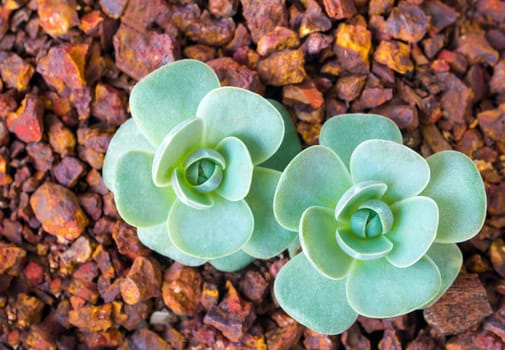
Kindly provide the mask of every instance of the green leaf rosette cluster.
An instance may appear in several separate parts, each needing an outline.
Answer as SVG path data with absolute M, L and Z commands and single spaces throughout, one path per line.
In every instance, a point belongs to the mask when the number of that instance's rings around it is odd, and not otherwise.
M 281 106 L 247 90 L 233 87 L 221 87 L 217 76 L 206 64 L 194 60 L 182 60 L 157 69 L 141 80 L 132 90 L 130 100 L 132 118 L 122 125 L 111 140 L 104 163 L 103 176 L 106 185 L 114 194 L 118 212 L 126 222 L 136 227 L 140 241 L 154 251 L 190 266 L 200 265 L 208 261 L 220 270 L 229 271 L 240 269 L 256 258 L 269 258 L 281 252 L 296 238 L 296 234 L 281 227 L 276 221 L 272 210 L 274 192 L 284 166 L 300 149 L 298 138 L 286 112 Z
M 486 210 L 486 200 L 484 186 L 479 173 L 471 159 L 459 152 L 447 151 L 435 154 L 426 159 L 402 144 L 401 133 L 394 123 L 388 119 L 377 115 L 351 114 L 333 117 L 324 124 L 320 137 L 320 145 L 307 148 L 296 156 L 285 169 L 278 184 L 274 200 L 274 210 L 276 217 L 282 226 L 299 234 L 302 251 L 287 263 L 278 274 L 274 287 L 275 296 L 283 309 L 299 322 L 316 331 L 328 334 L 342 333 L 361 315 L 377 318 L 393 317 L 426 307 L 438 299 L 454 281 L 462 265 L 462 255 L 456 243 L 472 238 L 483 226 Z

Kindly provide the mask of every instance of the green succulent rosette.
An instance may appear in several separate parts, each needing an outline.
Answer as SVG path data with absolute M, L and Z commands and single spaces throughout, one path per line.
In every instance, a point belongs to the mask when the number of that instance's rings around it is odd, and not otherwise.
M 281 105 L 269 101 L 259 95 L 244 89 L 232 87 L 221 87 L 217 77 L 210 67 L 196 60 L 181 60 L 157 69 L 138 82 L 131 92 L 130 103 L 132 117 L 119 128 L 110 143 L 103 166 L 104 183 L 114 194 L 118 212 L 126 222 L 136 227 L 141 242 L 153 250 L 189 266 L 198 266 L 208 261 L 218 269 L 228 271 L 240 269 L 256 258 L 270 258 L 283 250 L 296 238 L 296 234 L 281 227 L 275 219 L 272 207 L 274 192 L 283 168 L 300 149 L 299 140 L 286 112 Z
M 377 115 L 349 114 L 334 117 L 327 121 L 321 130 L 320 145 L 307 148 L 292 160 L 281 176 L 274 199 L 274 212 L 282 227 L 299 233 L 302 251 L 287 263 L 280 271 L 275 281 L 274 292 L 281 307 L 299 322 L 320 333 L 338 334 L 350 327 L 359 315 L 377 318 L 393 317 L 426 307 L 438 299 L 454 281 L 462 266 L 462 255 L 456 243 L 468 240 L 478 233 L 484 223 L 486 211 L 486 198 L 483 182 L 474 164 L 467 156 L 455 151 L 440 152 L 425 159 L 402 144 L 401 132 L 391 120 Z

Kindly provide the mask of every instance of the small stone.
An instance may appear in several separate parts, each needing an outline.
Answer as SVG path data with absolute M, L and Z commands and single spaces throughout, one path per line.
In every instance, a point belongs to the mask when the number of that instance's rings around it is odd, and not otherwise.
M 140 256 L 134 260 L 131 268 L 127 275 L 120 285 L 121 294 L 124 301 L 128 304 L 132 305 L 148 299 L 157 296 L 161 287 L 161 272 L 159 264 L 154 260 Z
M 178 263 L 174 263 L 170 268 L 165 271 L 164 279 L 162 289 L 163 300 L 166 306 L 176 314 L 182 316 L 190 316 L 196 313 L 201 296 L 201 286 L 202 282 L 201 277 L 196 269 L 184 266 Z
M 220 17 L 232 17 L 236 13 L 238 5 L 238 0 L 209 0 L 209 5 L 208 5 L 210 13 L 211 13 L 215 16 Z
M 194 42 L 211 46 L 222 46 L 231 41 L 234 35 L 235 24 L 232 18 L 218 18 L 211 16 L 208 11 L 204 11 L 199 19 L 189 24 L 184 31 L 187 36 Z
M 1 76 L 4 82 L 9 87 L 14 88 L 21 92 L 27 90 L 31 79 L 35 71 L 32 65 L 25 62 L 22 58 L 15 54 L 14 54 L 3 60 L 0 64 L 0 70 Z
M 303 346 L 304 344 L 305 349 L 312 350 L 336 350 L 340 343 L 337 336 L 330 335 L 326 335 L 318 333 L 309 329 L 304 329 L 303 333 L 304 337 Z
M 252 38 L 254 42 L 258 42 L 262 36 L 274 30 L 278 26 L 282 26 L 287 27 L 287 12 L 284 0 L 257 1 L 255 0 L 240 0 L 242 7 L 242 14 L 245 19 Z
M 102 215 L 102 200 L 101 196 L 97 193 L 90 192 L 86 192 L 78 196 L 78 199 L 81 206 L 93 221 L 97 221 Z
M 250 270 L 245 273 L 243 278 L 241 279 L 239 287 L 245 297 L 254 302 L 259 303 L 261 302 L 265 294 L 269 284 L 265 279 L 262 274 L 256 271 Z
M 306 55 L 315 55 L 319 54 L 324 50 L 330 47 L 334 39 L 330 35 L 326 35 L 319 33 L 312 33 L 307 36 L 302 44 L 301 48 Z
M 400 350 L 402 349 L 402 345 L 400 340 L 395 330 L 391 329 L 386 329 L 384 333 L 383 337 L 380 341 L 378 346 L 379 350 Z
M 371 348 L 370 342 L 361 332 L 357 324 L 355 324 L 341 335 L 341 340 L 346 350 L 370 350 Z
M 433 59 L 437 54 L 444 46 L 445 42 L 444 44 L 445 37 L 443 34 L 439 34 L 431 38 L 427 38 L 421 42 L 424 49 L 424 52 L 428 58 Z
M 461 274 L 447 291 L 435 304 L 423 311 L 425 320 L 441 334 L 446 335 L 460 333 L 477 324 L 492 313 L 492 310 L 487 299 L 487 294 L 485 289 L 479 279 L 477 274 Z
M 505 60 L 501 60 L 494 68 L 493 74 L 489 83 L 490 89 L 491 92 L 497 94 L 501 94 L 505 93 Z
M 68 319 L 71 325 L 92 332 L 100 331 L 104 331 L 108 329 L 113 326 L 112 315 L 112 304 L 104 304 L 106 305 L 94 306 L 84 306 L 76 310 L 70 310 L 68 314 Z
M 142 245 L 142 244 L 139 240 L 135 229 L 129 225 L 121 221 L 117 221 L 112 230 L 112 237 L 120 254 L 128 257 L 133 260 L 140 256 L 147 256 L 150 254 L 150 250 Z M 107 209 L 108 197 L 104 198 L 104 214 L 111 216 L 110 209 Z M 114 216 L 117 216 L 117 213 L 114 208 Z
M 458 39 L 458 47 L 457 51 L 463 54 L 468 57 L 471 63 L 484 63 L 488 65 L 493 66 L 498 62 L 499 57 L 499 53 L 493 48 L 489 44 L 487 40 L 483 34 L 475 33 L 469 33 L 462 36 Z
M 322 126 L 321 123 L 310 123 L 302 121 L 296 124 L 296 130 L 300 135 L 303 141 L 308 145 L 314 145 L 319 142 L 319 138 L 320 132 Z
M 40 26 L 50 35 L 55 36 L 66 34 L 70 28 L 79 24 L 79 20 L 76 8 L 76 2 L 65 0 L 37 0 L 37 9 Z
M 398 103 L 402 101 L 391 101 L 391 102 L 376 108 L 371 111 L 371 112 L 379 114 L 385 116 L 389 118 L 395 122 L 399 128 L 406 130 L 415 130 L 419 125 L 419 121 L 417 109 L 413 106 L 400 103 Z
M 14 307 L 16 310 L 17 318 L 16 322 L 18 327 L 25 328 L 40 322 L 42 318 L 42 312 L 45 305 L 43 301 L 36 297 L 28 295 L 24 293 L 19 293 L 15 302 Z
M 105 14 L 109 17 L 114 19 L 118 19 L 124 11 L 128 0 L 99 0 L 99 3 L 100 7 Z
M 318 89 L 313 81 L 309 79 L 305 79 L 301 84 L 291 85 L 287 85 L 283 87 L 283 97 L 282 101 L 285 105 L 293 107 L 297 106 L 302 105 L 315 109 L 320 108 L 324 102 L 324 98 L 322 94 Z
M 222 332 L 225 337 L 232 341 L 239 341 L 243 336 L 254 320 L 255 316 L 252 312 L 252 304 L 241 300 L 236 290 L 229 280 L 225 283 L 228 291 L 223 300 L 219 304 L 208 311 L 204 318 L 204 323 L 213 326 Z
M 443 94 L 441 99 L 442 113 L 451 128 L 458 124 L 464 124 L 472 112 L 473 91 L 467 86 L 457 77 L 451 73 L 440 73 L 438 76 L 440 83 L 445 85 Z
M 338 20 L 346 18 L 350 18 L 355 15 L 357 11 L 355 5 L 354 1 L 350 0 L 323 0 L 323 5 L 325 10 L 329 17 Z
M 498 108 L 484 111 L 477 114 L 477 118 L 481 129 L 486 136 L 494 140 L 499 141 L 504 140 L 505 136 L 505 104 L 501 104 Z
M 72 157 L 65 157 L 53 169 L 56 180 L 62 185 L 70 188 L 75 186 L 80 178 L 84 175 L 86 169 L 85 168 L 83 163 L 76 158 Z
M 21 270 L 21 265 L 24 261 L 26 256 L 26 251 L 12 244 L 7 244 L 0 241 L 0 274 L 4 274 L 12 276 L 17 276 Z
M 278 51 L 282 51 L 286 49 L 290 49 L 298 47 L 300 43 L 298 36 L 295 32 L 288 28 L 282 27 L 276 27 L 273 31 L 266 34 L 261 37 L 257 43 L 257 52 L 262 56 L 267 56 L 274 52 Z
M 374 108 L 382 105 L 393 98 L 393 90 L 389 88 L 376 88 L 366 87 L 361 94 L 360 98 L 353 104 L 353 110 L 360 111 L 365 109 Z
M 264 93 L 264 87 L 257 72 L 245 66 L 238 63 L 230 57 L 222 57 L 207 62 L 208 65 L 214 70 L 218 77 L 222 86 L 234 86 L 250 90 L 259 94 Z
M 200 302 L 205 310 L 208 311 L 213 307 L 217 305 L 219 296 L 219 291 L 217 285 L 212 283 L 206 282 L 203 283 L 203 288 Z
M 54 158 L 51 148 L 49 145 L 43 142 L 35 142 L 28 144 L 26 148 L 27 152 L 31 159 L 34 166 L 37 171 L 44 172 L 48 171 L 52 166 Z
M 489 251 L 490 259 L 494 269 L 500 276 L 505 277 L 505 242 L 501 239 L 495 239 L 491 244 Z
M 372 45 L 371 40 L 371 33 L 367 28 L 365 20 L 360 15 L 353 24 L 340 23 L 337 29 L 334 50 L 338 58 L 338 61 L 342 68 L 352 73 L 359 74 L 363 74 L 368 73 L 370 64 L 369 57 Z
M 446 150 L 452 150 L 452 148 L 448 141 L 444 138 L 438 127 L 432 124 L 428 125 L 424 125 L 421 127 L 421 131 L 424 140 L 431 150 L 435 153 Z
M 19 140 L 28 143 L 41 141 L 44 129 L 43 120 L 43 105 L 38 96 L 31 94 L 27 94 L 23 100 L 20 107 L 14 112 L 9 113 L 7 120 L 7 126 L 10 132 L 14 133 Z
M 421 40 L 427 32 L 429 25 L 429 18 L 419 6 L 406 2 L 401 2 L 398 6 L 393 9 L 387 20 L 386 29 L 387 33 L 394 38 L 411 43 L 415 43 Z
M 62 122 L 57 118 L 53 116 L 53 117 L 48 118 L 49 122 L 49 129 L 48 134 L 49 138 L 49 142 L 53 150 L 58 153 L 63 157 L 73 154 L 75 149 L 76 139 L 74 134 L 71 130 L 64 126 Z
M 324 14 L 319 6 L 309 6 L 302 16 L 299 28 L 299 34 L 301 38 L 305 37 L 312 33 L 321 32 L 325 32 L 331 29 L 332 24 L 330 19 Z
M 259 61 L 258 66 L 258 72 L 263 82 L 270 85 L 277 86 L 282 86 L 284 85 L 301 83 L 306 75 L 304 67 L 305 61 L 303 51 L 299 50 L 286 50 L 274 53 L 268 57 Z
M 459 17 L 459 13 L 454 9 L 448 5 L 439 0 L 427 0 L 422 5 L 423 9 L 431 16 L 431 27 L 430 32 L 437 33 L 454 24 Z
M 394 4 L 394 0 L 370 0 L 369 5 L 369 9 L 368 11 L 369 15 L 382 15 L 390 11 Z
M 414 66 L 410 58 L 410 49 L 408 45 L 398 41 L 381 41 L 376 49 L 374 56 L 374 60 L 379 63 L 383 64 L 395 71 L 401 74 L 404 74 L 414 69 Z
M 170 350 L 173 348 L 169 344 L 154 332 L 146 328 L 143 328 L 136 331 L 131 337 L 131 341 L 135 347 L 135 349 L 143 349 Z
M 215 58 L 216 56 L 216 48 L 207 45 L 199 44 L 187 46 L 183 49 L 183 53 L 185 57 L 202 61 L 206 62 Z
M 283 327 L 278 327 L 266 332 L 267 344 L 269 350 L 288 350 L 293 348 L 299 341 L 303 331 L 302 327 L 296 323 L 291 323 Z
M 152 71 L 161 66 L 174 61 L 179 57 L 179 50 L 177 42 L 168 34 L 160 34 L 155 32 L 141 33 L 130 27 L 124 24 L 121 24 L 113 39 L 116 60 L 116 64 L 119 69 L 133 78 L 139 80 Z
M 45 183 L 37 189 L 30 199 L 30 204 L 37 220 L 42 224 L 43 229 L 49 233 L 63 238 L 69 240 L 73 240 L 80 236 L 89 223 L 88 219 L 80 207 L 77 199 L 74 193 L 62 186 L 52 183 Z
M 126 96 L 114 87 L 102 83 L 98 83 L 95 88 L 95 98 L 92 103 L 91 110 L 92 115 L 103 121 L 108 125 L 118 127 L 127 120 L 127 116 L 125 108 L 126 102 Z

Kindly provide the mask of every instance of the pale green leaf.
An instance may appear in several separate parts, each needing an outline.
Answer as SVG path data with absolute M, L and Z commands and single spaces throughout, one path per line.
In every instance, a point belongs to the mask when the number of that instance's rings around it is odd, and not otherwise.
M 203 210 L 212 207 L 214 203 L 214 199 L 210 194 L 206 193 L 201 193 L 194 190 L 184 177 L 183 172 L 179 169 L 175 169 L 172 173 L 172 179 L 171 184 L 173 190 L 180 202 L 186 205 L 196 209 Z
M 486 215 L 486 193 L 482 179 L 476 167 L 470 158 L 461 153 L 453 151 L 445 151 L 430 156 L 427 160 L 431 170 L 431 179 L 422 195 L 432 198 L 439 205 L 440 219 L 436 242 L 443 243 L 455 243 L 467 240 L 476 235 L 483 226 Z
M 393 242 L 393 249 L 386 257 L 390 263 L 398 267 L 407 267 L 418 261 L 428 250 L 435 238 L 437 230 L 439 217 L 438 209 L 436 203 L 428 197 L 419 196 L 410 198 L 394 203 L 391 207 L 394 218 L 394 224 L 390 232 L 385 235 Z
M 282 104 L 274 100 L 269 99 L 268 101 L 279 111 L 283 119 L 285 132 L 284 133 L 284 137 L 280 146 L 273 156 L 261 164 L 262 167 L 283 171 L 287 165 L 301 150 L 301 142 L 291 117 Z
M 115 185 L 117 162 L 123 155 L 131 151 L 142 151 L 154 154 L 155 150 L 147 140 L 146 140 L 137 127 L 133 119 L 129 119 L 118 128 L 110 142 L 105 157 L 102 169 L 102 176 L 105 184 L 110 191 L 115 192 Z
M 356 147 L 364 141 L 372 139 L 380 139 L 393 141 L 400 144 L 402 143 L 402 136 L 400 130 L 393 121 L 383 116 L 371 114 L 360 114 L 347 114 L 334 116 L 325 122 L 321 130 L 320 137 L 320 144 L 329 147 L 337 153 L 348 169 L 351 155 Z
M 300 239 L 301 245 L 305 254 L 308 259 L 321 274 L 328 278 L 335 279 L 340 279 L 345 277 L 351 265 L 353 259 L 341 249 L 335 238 L 335 233 L 337 230 L 337 223 L 334 217 L 332 209 L 317 207 L 310 207 L 303 214 L 300 225 Z
M 254 231 L 252 237 L 243 249 L 248 254 L 257 258 L 264 259 L 268 259 L 277 255 L 287 248 L 292 241 L 297 239 L 297 234 L 282 228 L 277 222 L 274 216 L 273 209 L 273 200 L 275 189 L 280 177 L 280 172 L 275 170 L 257 167 L 254 170 L 251 189 L 246 199 L 254 215 Z
M 150 73 L 136 84 L 132 90 L 130 97 L 130 107 L 133 118 L 139 128 L 152 145 L 158 146 L 171 129 L 184 120 L 195 117 L 197 108 L 204 96 L 214 89 L 219 88 L 220 84 L 218 79 L 213 70 L 204 63 L 194 60 L 182 60 L 166 65 Z
M 233 254 L 242 248 L 249 240 L 253 232 L 254 220 L 253 215 L 245 200 L 231 202 L 216 196 L 212 207 L 200 210 L 188 206 L 177 200 L 170 211 L 168 219 L 168 231 L 174 245 L 184 253 L 204 259 L 214 259 Z
M 165 137 L 156 150 L 153 163 L 152 174 L 154 183 L 158 186 L 167 186 L 170 184 L 172 173 L 175 167 L 180 166 L 184 163 L 186 157 L 201 147 L 201 142 L 204 130 L 202 120 L 198 118 L 193 118 L 184 121 L 174 127 Z
M 275 297 L 284 311 L 300 323 L 317 332 L 324 334 L 340 334 L 354 323 L 358 315 L 348 304 L 346 296 L 346 279 L 337 280 L 326 278 L 317 271 L 307 259 L 304 254 L 300 253 L 289 261 L 280 271 L 276 278 L 274 285 Z
M 388 188 L 383 198 L 387 202 L 392 202 L 419 194 L 426 186 L 430 178 L 430 169 L 425 159 L 409 148 L 395 142 L 383 140 L 370 140 L 364 142 L 357 146 L 351 157 L 350 163 L 351 175 L 355 183 L 372 180 L 382 182 L 386 184 Z
M 154 155 L 138 151 L 131 151 L 120 158 L 117 163 L 116 169 L 115 196 L 116 206 L 119 213 L 124 220 L 131 225 L 143 227 L 156 225 L 166 221 L 169 213 L 170 208 L 175 199 L 175 195 L 172 188 L 159 188 L 155 186 L 152 180 L 151 171 L 153 156 Z
M 343 251 L 354 258 L 362 260 L 375 260 L 386 255 L 392 250 L 393 244 L 385 236 L 381 235 L 371 238 L 362 238 L 351 232 L 351 230 L 344 228 L 339 228 L 336 232 L 336 240 Z
M 437 267 L 431 259 L 425 256 L 416 263 L 406 268 L 398 268 L 392 265 L 384 258 L 371 261 L 355 261 L 348 275 L 347 295 L 350 305 L 360 314 L 368 317 L 381 318 L 395 317 L 415 310 L 432 298 L 437 292 L 441 285 L 441 276 Z
M 232 272 L 237 271 L 242 269 L 248 265 L 255 260 L 255 259 L 244 252 L 244 251 L 240 250 L 239 251 L 231 255 L 216 259 L 210 260 L 209 262 L 212 266 L 218 270 L 226 272 Z
M 463 256 L 458 246 L 452 243 L 446 244 L 433 243 L 427 253 L 427 254 L 437 266 L 440 272 L 442 280 L 442 283 L 440 288 L 436 295 L 425 305 L 424 305 L 419 308 L 425 308 L 430 306 L 436 302 L 449 288 L 453 283 L 457 277 L 461 269 L 463 262 Z
M 329 208 L 335 208 L 338 200 L 352 184 L 349 173 L 340 159 L 331 149 L 323 146 L 312 146 L 299 153 L 290 163 L 282 174 L 277 187 L 274 199 L 274 214 L 281 225 L 289 230 L 298 231 L 299 222 L 304 211 L 311 206 L 319 206 Z
M 205 259 L 195 258 L 182 252 L 174 246 L 168 234 L 167 222 L 164 222 L 158 225 L 147 227 L 141 227 L 137 228 L 137 234 L 139 239 L 142 243 L 144 245 L 155 252 L 179 262 L 187 266 L 198 266 L 203 265 L 206 261 Z
M 284 124 L 280 113 L 262 96 L 244 89 L 233 87 L 224 87 L 215 90 L 206 95 L 199 106 L 196 115 L 204 120 L 206 132 L 205 139 L 207 146 L 213 147 L 226 137 L 231 136 L 237 137 L 246 145 L 254 164 L 258 164 L 270 158 L 278 149 L 283 139 L 284 133 Z
M 248 150 L 245 144 L 239 139 L 235 137 L 227 137 L 220 142 L 216 147 L 216 150 L 224 157 L 226 165 L 222 182 L 216 190 L 217 193 L 226 199 L 232 201 L 243 200 L 249 191 L 251 185 L 254 167 Z
M 364 181 L 354 185 L 343 194 L 339 200 L 335 209 L 335 217 L 338 222 L 348 222 L 352 214 L 357 210 L 361 203 L 367 200 L 381 198 L 387 190 L 387 185 L 377 181 Z

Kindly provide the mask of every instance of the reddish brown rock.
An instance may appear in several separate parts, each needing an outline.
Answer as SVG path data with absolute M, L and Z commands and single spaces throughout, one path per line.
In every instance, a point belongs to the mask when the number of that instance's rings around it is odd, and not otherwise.
M 448 141 L 445 139 L 439 129 L 435 125 L 432 124 L 428 125 L 422 125 L 421 132 L 424 140 L 434 153 L 446 150 L 451 150 L 452 148 Z
M 505 104 L 501 104 L 498 108 L 485 111 L 481 112 L 477 115 L 479 125 L 484 134 L 494 140 L 498 141 L 505 140 Z
M 68 315 L 68 319 L 70 324 L 81 329 L 86 330 L 91 332 L 104 331 L 108 329 L 113 326 L 112 317 L 112 304 L 104 304 L 106 305 L 94 306 L 85 306 L 80 308 L 76 310 L 70 310 Z
M 160 34 L 155 32 L 141 33 L 130 27 L 124 24 L 121 24 L 113 39 L 117 67 L 122 71 L 137 80 L 140 79 L 155 69 L 163 65 L 175 61 L 179 56 L 179 49 L 176 41 L 168 34 Z
M 212 283 L 206 282 L 204 282 L 203 285 L 202 291 L 201 298 L 200 302 L 205 310 L 208 311 L 213 307 L 217 305 L 219 296 L 219 291 L 217 285 Z
M 206 62 L 215 58 L 216 56 L 216 48 L 207 45 L 199 44 L 192 45 L 184 47 L 183 53 L 185 57 L 202 61 Z
M 421 42 L 424 50 L 424 52 L 428 58 L 433 59 L 439 51 L 443 48 L 444 44 L 445 36 L 441 34 L 438 34 L 431 38 L 427 38 Z
M 371 348 L 370 341 L 362 334 L 358 325 L 355 324 L 341 335 L 341 340 L 346 350 L 370 350 Z
M 303 346 L 304 344 L 305 349 L 314 350 L 336 350 L 340 344 L 339 339 L 337 336 L 330 335 L 326 335 L 318 333 L 309 329 L 304 329 L 303 333 L 304 337 Z
M 306 55 L 316 55 L 320 53 L 324 50 L 329 48 L 333 42 L 333 38 L 329 35 L 325 35 L 320 33 L 313 33 L 306 37 L 305 39 L 301 47 L 301 48 Z
M 505 5 L 502 1 L 496 0 L 482 0 L 477 3 L 477 11 L 476 16 L 480 16 L 492 19 L 494 21 L 499 23 L 504 22 L 505 14 Z
M 54 168 L 54 174 L 57 181 L 62 185 L 69 187 L 74 187 L 77 183 L 79 179 L 83 176 L 85 172 L 85 168 L 83 163 L 76 158 L 72 157 L 64 157 Z
M 135 229 L 129 225 L 121 221 L 117 221 L 112 229 L 112 237 L 120 254 L 124 255 L 128 257 L 133 260 L 139 256 L 146 256 L 150 254 L 150 250 L 142 245 L 142 244 L 139 240 Z M 104 200 L 104 214 L 111 216 L 110 210 L 107 210 L 107 200 Z M 113 215 L 117 216 L 116 211 Z
M 381 41 L 374 54 L 374 60 L 380 63 L 385 65 L 395 71 L 401 74 L 404 74 L 414 69 L 414 66 L 410 58 L 410 49 L 408 45 L 398 41 Z
M 176 315 L 192 315 L 197 311 L 199 302 L 201 297 L 201 277 L 196 269 L 184 266 L 178 263 L 174 263 L 170 268 L 165 271 L 164 279 L 162 289 L 163 300 L 166 306 L 170 308 Z
M 360 111 L 365 109 L 374 108 L 382 105 L 393 98 L 393 90 L 389 88 L 379 88 L 365 87 L 361 94 L 360 98 L 353 103 L 353 110 Z
M 128 2 L 128 0 L 100 0 L 99 3 L 100 7 L 105 14 L 109 17 L 116 19 L 118 19 L 124 11 L 126 6 Z
M 252 311 L 252 307 L 251 303 L 243 301 L 238 294 L 231 282 L 227 281 L 226 284 L 228 291 L 223 300 L 219 304 L 208 311 L 204 318 L 204 323 L 213 326 L 222 332 L 225 337 L 232 341 L 237 341 L 241 339 L 254 320 L 255 315 Z
M 442 297 L 432 306 L 424 310 L 424 317 L 426 321 L 440 333 L 445 335 L 463 332 L 479 322 L 492 313 L 492 310 L 487 299 L 486 291 L 479 280 L 478 275 L 474 274 L 463 274 L 458 277 L 454 283 Z
M 266 332 L 267 343 L 268 349 L 279 350 L 288 350 L 293 348 L 299 341 L 303 331 L 303 329 L 298 323 L 292 322 L 283 327 L 278 327 Z
M 384 333 L 383 337 L 380 341 L 378 346 L 379 350 L 399 350 L 403 349 L 402 346 L 401 342 L 395 330 L 391 329 L 387 329 Z
M 369 3 L 369 9 L 368 11 L 369 15 L 382 15 L 387 12 L 392 8 L 394 4 L 394 0 L 371 0 Z
M 369 73 L 369 55 L 371 51 L 371 33 L 367 28 L 365 20 L 359 15 L 351 24 L 344 23 L 340 23 L 337 29 L 334 50 L 338 58 L 338 61 L 342 68 L 352 73 L 359 74 Z
M 277 86 L 281 86 L 291 84 L 296 84 L 302 82 L 306 75 L 304 67 L 305 61 L 303 52 L 300 50 L 284 50 L 286 51 L 276 52 L 266 58 L 259 61 L 258 66 L 258 72 L 263 82 L 270 85 Z
M 222 86 L 233 86 L 247 89 L 260 94 L 264 93 L 265 88 L 261 82 L 257 72 L 243 65 L 241 65 L 231 58 L 227 57 L 222 57 L 207 62 L 208 65 L 214 70 L 218 77 Z
M 133 262 L 132 266 L 127 275 L 120 285 L 121 294 L 124 301 L 128 304 L 132 305 L 137 303 L 159 295 L 161 286 L 161 269 L 157 261 L 145 257 L 139 256 Z
M 297 106 L 302 105 L 315 109 L 319 108 L 323 105 L 324 101 L 323 95 L 318 89 L 313 81 L 307 78 L 303 83 L 294 85 L 288 85 L 283 87 L 283 97 L 282 101 L 285 105 L 293 107 Z
M 78 196 L 79 203 L 86 213 L 93 221 L 97 221 L 102 215 L 102 198 L 98 193 L 88 192 L 82 194 Z
M 18 293 L 16 301 L 14 307 L 16 310 L 16 314 L 17 318 L 16 322 L 19 327 L 23 328 L 28 327 L 41 321 L 42 317 L 42 311 L 45 305 L 43 301 L 36 297 L 30 296 L 24 293 Z
M 214 16 L 221 17 L 231 17 L 236 13 L 238 5 L 238 0 L 209 0 L 209 10 Z
M 127 118 L 125 107 L 126 103 L 126 97 L 120 91 L 113 87 L 102 83 L 98 83 L 95 88 L 95 98 L 92 103 L 91 110 L 92 115 L 103 121 L 108 125 L 119 127 Z
M 366 80 L 366 76 L 361 76 L 352 75 L 340 78 L 336 81 L 336 92 L 338 98 L 347 101 L 351 101 L 359 97 L 365 84 Z
M 398 6 L 394 8 L 387 20 L 386 30 L 388 34 L 397 39 L 411 43 L 415 43 L 421 40 L 427 32 L 429 25 L 429 18 L 419 6 L 406 2 L 401 2 Z
M 135 347 L 135 349 L 152 349 L 167 350 L 171 350 L 172 348 L 168 343 L 155 333 L 146 328 L 143 328 L 138 330 L 132 335 L 131 340 Z
M 254 42 L 258 42 L 262 36 L 274 30 L 278 26 L 287 26 L 287 13 L 284 0 L 261 1 L 249 0 L 241 0 L 243 15 L 245 17 L 249 31 Z
M 489 83 L 490 89 L 491 92 L 497 94 L 501 94 L 505 93 L 505 60 L 501 60 L 494 68 L 493 74 Z
M 31 94 L 27 94 L 23 100 L 20 107 L 14 112 L 9 113 L 7 120 L 7 126 L 10 132 L 14 133 L 17 137 L 19 139 L 27 143 L 40 141 L 42 138 L 44 128 L 43 121 L 43 106 L 38 96 Z
M 505 242 L 501 239 L 497 239 L 492 242 L 489 249 L 489 253 L 492 265 L 494 269 L 500 276 L 505 277 Z
M 489 185 L 486 189 L 488 201 L 488 210 L 489 214 L 494 215 L 501 215 L 505 214 L 505 184 L 502 183 L 497 185 Z
M 298 36 L 295 32 L 288 28 L 282 27 L 277 27 L 271 32 L 267 33 L 261 37 L 257 43 L 257 52 L 262 56 L 267 56 L 274 52 L 278 51 L 282 51 L 286 49 L 290 49 L 298 47 L 300 43 Z
M 299 34 L 301 38 L 305 37 L 312 33 L 321 32 L 325 32 L 331 29 L 332 24 L 330 19 L 324 14 L 319 6 L 309 6 L 304 13 L 301 18 L 299 29 Z
M 444 88 L 444 92 L 441 99 L 442 112 L 448 124 L 451 128 L 458 124 L 463 124 L 471 114 L 473 95 L 472 90 L 467 86 L 457 77 L 451 73 L 440 73 L 438 76 L 440 82 Z
M 0 64 L 0 70 L 1 76 L 5 84 L 9 87 L 14 88 L 21 92 L 27 90 L 30 81 L 33 75 L 34 71 L 34 67 L 22 59 L 22 58 L 15 54 L 14 54 L 3 60 Z
M 355 5 L 354 1 L 350 0 L 323 0 L 324 8 L 329 17 L 335 19 L 339 19 L 350 18 L 355 15 L 357 11 Z
M 314 145 L 318 143 L 319 141 L 319 137 L 320 131 L 322 126 L 321 123 L 310 123 L 302 121 L 298 123 L 297 122 L 296 129 L 297 131 L 300 135 L 303 141 L 308 145 Z
M 19 275 L 21 265 L 24 261 L 26 256 L 26 252 L 25 250 L 14 245 L 0 242 L 0 274 L 5 274 L 13 276 Z
M 34 166 L 37 171 L 45 172 L 51 169 L 54 159 L 52 151 L 50 146 L 43 142 L 34 142 L 27 145 L 26 149 L 31 159 Z
M 261 273 L 257 271 L 249 270 L 244 275 L 240 282 L 239 287 L 244 296 L 253 302 L 260 303 L 263 299 L 269 285 L 268 281 L 265 279 Z
M 235 29 L 235 22 L 230 18 L 216 18 L 212 16 L 206 11 L 204 11 L 199 19 L 189 24 L 184 31 L 187 36 L 192 40 L 198 43 L 213 46 L 221 46 L 226 44 L 233 38 Z
M 40 26 L 49 34 L 55 36 L 66 34 L 70 28 L 79 24 L 79 20 L 76 7 L 76 3 L 74 1 L 64 0 L 37 0 L 37 5 L 38 15 L 40 19 Z
M 80 207 L 77 199 L 73 192 L 59 185 L 52 183 L 45 183 L 37 189 L 30 199 L 30 204 L 37 219 L 42 225 L 43 229 L 51 234 L 70 240 L 76 239 L 84 230 L 89 223 L 88 219 Z
M 499 53 L 493 48 L 489 44 L 487 40 L 483 34 L 475 33 L 468 33 L 458 38 L 458 47 L 457 51 L 463 54 L 468 57 L 471 63 L 484 63 L 488 65 L 493 66 L 497 63 L 499 57 Z
M 410 130 L 416 129 L 419 125 L 419 121 L 417 109 L 414 106 L 397 103 L 402 101 L 391 101 L 391 102 L 374 109 L 370 112 L 386 116 L 393 120 L 401 129 Z
M 459 16 L 458 12 L 450 6 L 439 0 L 427 0 L 422 5 L 423 9 L 431 16 L 431 27 L 430 31 L 434 33 L 439 33 L 439 32 L 455 23 Z

